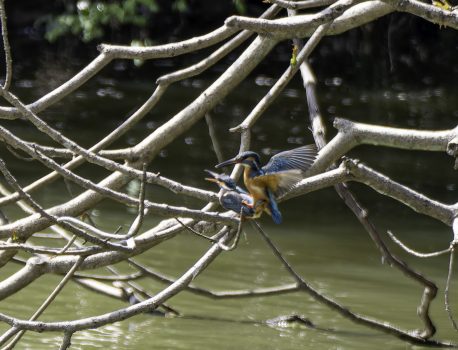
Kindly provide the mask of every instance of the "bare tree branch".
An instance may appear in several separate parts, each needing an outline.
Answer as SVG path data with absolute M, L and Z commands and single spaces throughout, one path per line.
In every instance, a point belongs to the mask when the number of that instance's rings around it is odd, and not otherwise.
M 51 293 L 48 297 L 38 309 L 31 317 L 28 321 L 35 321 L 46 309 L 52 302 L 56 297 L 62 290 L 67 283 L 72 277 L 75 272 L 78 268 L 81 263 L 84 259 L 83 257 L 79 257 L 79 258 L 61 281 Z M 15 330 L 17 334 L 14 338 L 7 346 L 13 348 L 25 333 L 25 330 L 21 330 L 20 332 L 18 328 L 13 327 L 12 330 Z M 0 341 L 0 345 L 2 345 L 4 340 L 9 340 L 5 337 L 3 340 L 3 336 Z M 12 337 L 15 334 L 11 334 Z
M 415 0 L 406 0 L 401 2 L 389 0 L 385 1 L 392 6 L 398 11 L 406 12 L 420 17 L 430 22 L 443 26 L 452 27 L 450 28 L 458 29 L 458 12 L 454 11 L 446 10 L 436 6 Z
M 312 0 L 298 1 L 276 0 L 268 0 L 268 1 L 284 8 L 290 9 L 293 10 L 298 10 L 308 8 L 318 7 L 325 6 L 333 4 L 336 0 Z
M 300 65 L 310 54 L 319 42 L 325 35 L 331 24 L 331 22 L 327 22 L 321 26 L 320 25 L 307 42 L 307 43 L 301 50 L 297 56 L 297 63 L 294 65 L 290 65 L 269 91 L 258 103 L 248 116 L 240 125 L 233 128 L 229 131 L 238 131 L 250 128 L 262 114 L 279 95 L 283 90 L 299 69 Z M 338 16 L 337 12 L 334 16 Z
M 374 224 L 369 220 L 367 212 L 348 188 L 345 183 L 340 183 L 333 186 L 339 196 L 354 214 L 368 233 L 383 257 L 387 260 L 390 265 L 400 269 L 403 273 L 424 286 L 424 290 L 420 305 L 417 309 L 417 313 L 424 324 L 425 329 L 414 333 L 425 340 L 434 335 L 436 329 L 429 315 L 429 308 L 431 302 L 437 294 L 437 286 L 419 273 L 410 268 L 407 264 L 392 254 L 382 239 Z M 326 146 L 324 127 L 319 109 L 318 102 L 315 92 L 315 80 L 310 68 L 305 62 L 301 71 L 303 76 L 304 86 L 307 92 L 307 101 L 309 108 L 309 115 L 313 129 L 313 135 L 321 152 Z M 384 328 L 383 326 L 373 325 L 374 329 L 380 327 L 381 330 L 388 333 L 394 332 L 390 327 Z M 403 340 L 406 334 L 412 334 L 412 332 L 401 332 L 397 335 Z
M 458 126 L 453 129 L 440 131 L 416 130 L 389 127 L 352 122 L 346 119 L 336 118 L 333 125 L 338 129 L 338 133 L 320 152 L 318 158 L 310 170 L 310 175 L 324 171 L 330 165 L 356 146 L 366 144 L 404 149 L 413 150 L 440 151 L 445 151 L 453 138 L 457 136 L 458 130 Z
M 446 249 L 443 250 L 430 253 L 421 253 L 412 249 L 408 247 L 397 238 L 391 231 L 387 231 L 388 234 L 391 239 L 405 251 L 410 254 L 417 257 L 421 258 L 425 258 L 436 257 L 451 252 L 451 248 L 450 247 Z
M 259 33 L 268 33 L 275 36 L 278 40 L 282 40 L 296 38 L 304 38 L 310 36 L 316 29 L 320 25 L 329 21 L 329 17 L 335 11 L 340 11 L 340 6 L 346 7 L 349 4 L 356 4 L 344 12 L 340 17 L 336 19 L 328 32 L 329 35 L 339 34 L 372 21 L 389 13 L 394 11 L 393 7 L 381 1 L 354 2 L 351 0 L 333 2 L 333 8 L 327 9 L 315 14 L 305 15 L 298 15 L 293 17 L 270 20 L 235 16 L 231 17 L 226 20 L 226 25 L 234 28 L 241 29 L 252 30 Z
M 386 176 L 365 165 L 359 161 L 347 158 L 340 166 L 340 167 L 320 175 L 313 176 L 300 181 L 292 190 L 279 199 L 286 200 L 317 190 L 345 182 L 353 181 L 365 184 L 380 193 L 390 197 L 408 206 L 417 212 L 434 218 L 450 226 L 452 225 L 453 220 L 457 213 L 456 204 L 448 205 L 431 199 L 424 195 L 390 179 Z
M 3 86 L 4 89 L 7 90 L 10 88 L 12 77 L 12 63 L 11 48 L 9 43 L 7 25 L 6 10 L 5 12 L 4 0 L 0 0 L 0 17 L 2 30 L 3 46 L 5 54 L 5 63 L 6 67 L 5 80 Z
M 186 291 L 213 299 L 258 297 L 296 292 L 306 293 L 347 319 L 414 344 L 449 348 L 455 344 L 428 339 L 436 332 L 428 311 L 437 291 L 435 284 L 391 253 L 365 209 L 348 188 L 347 182 L 359 182 L 386 197 L 390 197 L 419 213 L 438 220 L 452 229 L 454 236 L 449 249 L 423 255 L 407 247 L 389 232 L 394 241 L 405 251 L 418 257 L 432 257 L 451 251 L 445 296 L 446 310 L 455 328 L 449 297 L 455 247 L 458 241 L 458 203 L 447 204 L 433 199 L 386 176 L 383 169 L 375 170 L 359 161 L 344 157 L 352 148 L 365 144 L 402 149 L 444 152 L 458 159 L 458 127 L 448 130 L 416 130 L 360 123 L 338 118 L 333 122 L 338 134 L 327 143 L 325 126 L 321 117 L 313 73 L 306 61 L 322 38 L 356 28 L 394 11 L 407 12 L 432 22 L 458 29 L 457 12 L 413 0 L 401 1 L 321 0 L 299 1 L 277 0 L 258 18 L 234 16 L 227 19 L 224 25 L 207 34 L 180 42 L 148 47 L 129 47 L 105 44 L 100 46 L 100 54 L 72 78 L 28 106 L 9 90 L 12 75 L 11 52 L 8 42 L 4 1 L 0 0 L 0 16 L 6 61 L 6 78 L 0 93 L 13 107 L 0 107 L 0 119 L 22 118 L 27 125 L 35 127 L 31 139 L 24 140 L 0 125 L 0 140 L 21 162 L 26 161 L 23 154 L 36 161 L 29 165 L 53 170 L 49 174 L 25 186 L 19 184 L 4 162 L 0 160 L 0 170 L 15 193 L 0 185 L 0 206 L 14 204 L 22 210 L 21 216 L 1 221 L 0 229 L 0 255 L 0 266 L 17 262 L 21 264 L 0 281 L 0 300 L 13 295 L 48 274 L 66 275 L 29 321 L 0 313 L 0 320 L 13 327 L 0 336 L 0 344 L 13 348 L 25 331 L 63 333 L 60 349 L 67 349 L 75 332 L 116 322 L 162 307 L 160 314 L 181 314 L 164 303 L 179 292 Z M 279 42 L 291 38 L 300 49 L 280 78 L 234 130 L 241 132 L 239 152 L 250 150 L 251 130 L 299 69 L 304 81 L 313 135 L 320 151 L 316 161 L 305 178 L 278 200 L 285 200 L 333 186 L 367 231 L 385 260 L 425 288 L 417 313 L 425 326 L 419 331 L 401 329 L 384 320 L 376 320 L 355 312 L 315 289 L 299 274 L 256 221 L 251 222 L 296 283 L 241 290 L 213 291 L 192 283 L 224 250 L 235 249 L 244 221 L 234 212 L 216 213 L 218 194 L 182 183 L 146 169 L 154 169 L 154 160 L 161 150 L 205 117 L 217 158 L 223 159 L 214 125 L 220 121 L 210 119 L 211 110 L 240 84 Z M 75 91 L 115 59 L 146 59 L 167 58 L 194 52 L 217 44 L 211 53 L 195 64 L 159 77 L 150 97 L 118 126 L 90 148 L 84 148 L 43 120 L 39 114 Z M 202 73 L 255 34 L 259 34 L 228 68 L 194 100 L 131 148 L 106 149 L 129 132 L 155 107 L 173 83 Z M 99 315 L 66 321 L 40 322 L 36 320 L 70 278 L 89 290 L 133 305 Z M 206 238 L 211 246 L 193 265 L 175 278 L 165 276 L 141 261 L 143 254 L 186 230 Z M 105 198 L 136 209 L 135 218 L 117 229 L 101 229 L 92 221 L 77 216 L 89 214 Z M 70 180 L 85 191 L 81 195 L 62 197 L 55 207 L 45 208 L 34 199 L 33 191 L 46 189 L 58 179 Z M 176 194 L 181 201 L 186 195 L 206 203 L 197 209 L 152 202 L 145 198 L 146 184 L 161 186 Z M 88 162 L 109 174 L 100 181 L 93 176 L 81 176 L 77 168 Z M 167 285 L 162 290 L 153 293 L 136 279 L 154 279 Z M 132 180 L 141 181 L 139 196 L 124 194 L 124 187 Z M 31 142 L 40 133 L 57 143 L 57 148 Z M 48 227 L 58 233 L 62 241 L 53 240 L 39 232 Z M 144 220 L 145 214 L 169 217 L 156 224 Z M 237 165 L 231 175 L 235 180 L 240 176 L 241 167 Z M 297 14 L 293 9 L 316 8 L 305 14 Z M 282 8 L 288 8 L 288 17 L 276 17 Z M 28 259 L 14 257 L 18 250 L 27 253 Z M 57 163 L 56 158 L 73 158 L 64 165 Z M 304 47 L 297 39 L 307 37 Z M 93 243 L 83 246 L 83 239 Z M 34 237 L 41 237 L 38 245 Z

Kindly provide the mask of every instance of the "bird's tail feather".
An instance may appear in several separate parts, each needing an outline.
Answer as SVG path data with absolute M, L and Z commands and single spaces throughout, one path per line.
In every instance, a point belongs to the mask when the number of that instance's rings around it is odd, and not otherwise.
M 269 203 L 268 207 L 272 218 L 275 223 L 277 224 L 281 224 L 282 222 L 282 215 L 278 207 L 278 205 L 275 197 L 271 191 L 268 191 L 269 199 Z

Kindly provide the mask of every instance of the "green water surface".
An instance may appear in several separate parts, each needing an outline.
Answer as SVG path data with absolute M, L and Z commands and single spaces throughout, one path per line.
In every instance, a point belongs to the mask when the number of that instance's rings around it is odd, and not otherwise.
M 184 316 L 168 318 L 150 315 L 142 315 L 98 329 L 79 332 L 72 337 L 72 349 L 299 349 L 405 349 L 418 348 L 392 337 L 350 322 L 304 293 L 291 293 L 275 296 L 240 299 L 213 300 L 184 291 L 167 302 Z M 381 257 L 368 235 L 330 188 L 281 204 L 285 224 L 276 227 L 267 216 L 260 222 L 295 269 L 316 289 L 354 311 L 410 330 L 423 326 L 415 313 L 423 291 L 422 287 L 382 261 Z M 356 88 L 343 78 L 330 76 L 321 78 L 319 84 L 322 110 L 332 137 L 332 118 L 339 116 L 354 120 L 404 127 L 443 129 L 455 127 L 458 119 L 455 87 L 426 84 L 416 88 L 398 85 L 376 90 Z M 50 123 L 81 144 L 87 146 L 115 127 L 153 92 L 154 78 L 119 81 L 101 75 L 58 105 L 42 114 Z M 233 290 L 275 286 L 294 282 L 256 232 L 248 227 L 236 251 L 222 253 L 194 283 L 198 286 L 215 290 Z M 458 187 L 452 159 L 443 153 L 411 152 L 361 146 L 350 154 L 372 167 L 434 198 L 448 203 L 456 202 Z M 450 228 L 413 212 L 393 200 L 384 198 L 361 185 L 352 184 L 351 188 L 358 194 L 383 236 L 389 228 L 408 244 L 422 251 L 446 249 L 451 238 Z M 299 81 L 294 81 L 253 129 L 252 148 L 261 153 L 264 160 L 277 151 L 313 141 L 308 129 L 305 96 Z M 201 121 L 163 150 L 150 169 L 183 183 L 214 190 L 204 179 L 203 169 L 212 167 L 217 161 L 212 151 L 205 121 Z M 238 149 L 238 135 L 229 133 L 227 129 L 240 122 L 268 89 L 272 79 L 266 72 L 257 72 L 212 112 L 226 157 L 234 156 Z M 152 268 L 172 277 L 178 277 L 208 249 L 209 243 L 184 231 L 180 236 L 155 247 L 141 256 L 140 260 Z M 91 292 L 71 282 L 39 320 L 50 321 L 76 319 L 111 312 L 127 304 Z M 124 147 L 137 143 L 196 96 L 211 80 L 192 79 L 171 87 L 157 107 L 130 133 L 114 145 Z M 448 256 L 423 260 L 408 256 L 389 242 L 394 252 L 439 285 L 439 295 L 432 305 L 432 315 L 438 329 L 437 338 L 458 340 L 444 309 L 443 290 L 447 274 Z M 61 276 L 45 276 L 15 295 L 0 302 L 0 312 L 24 318 L 30 317 L 60 280 Z M 105 200 L 93 214 L 96 222 L 108 229 L 129 225 L 135 213 Z M 27 332 L 17 349 L 50 349 L 59 347 L 61 334 Z M 18 161 L 3 150 L 2 155 L 21 182 L 26 183 L 44 174 L 45 170 L 30 171 L 30 163 Z M 58 183 L 34 195 L 45 206 L 57 205 L 70 197 L 63 183 Z M 160 188 L 150 187 L 147 195 L 154 201 L 200 208 L 204 204 L 190 199 L 182 199 Z M 289 314 L 300 315 L 310 320 L 314 327 L 265 323 L 270 319 Z M 29 84 L 25 81 L 16 82 L 15 90 L 26 99 L 35 97 L 37 82 L 32 79 Z M 33 129 L 22 121 L 4 122 L 14 132 L 32 138 Z M 165 285 L 146 278 L 138 282 L 152 293 L 160 291 Z M 90 166 L 81 168 L 81 174 L 101 179 L 105 172 Z M 21 267 L 10 264 L 0 270 L 1 277 L 5 278 Z M 451 306 L 458 310 L 457 284 L 452 282 Z M 143 229 L 151 228 L 161 218 L 148 216 Z M 4 209 L 11 218 L 19 216 L 18 210 L 11 206 Z M 45 138 L 34 137 L 36 141 L 47 142 Z M 74 194 L 82 191 L 73 185 Z M 9 328 L 0 324 L 0 332 Z

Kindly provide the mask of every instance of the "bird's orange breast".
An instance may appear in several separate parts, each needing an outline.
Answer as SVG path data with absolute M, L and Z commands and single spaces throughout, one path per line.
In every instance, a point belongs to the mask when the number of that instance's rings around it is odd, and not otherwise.
M 266 175 L 254 177 L 250 177 L 250 173 L 249 169 L 245 169 L 244 174 L 244 182 L 247 189 L 253 197 L 254 201 L 255 202 L 259 200 L 269 201 L 268 195 L 266 190 L 267 188 L 273 192 L 276 192 L 278 185 L 278 178 L 274 175 Z

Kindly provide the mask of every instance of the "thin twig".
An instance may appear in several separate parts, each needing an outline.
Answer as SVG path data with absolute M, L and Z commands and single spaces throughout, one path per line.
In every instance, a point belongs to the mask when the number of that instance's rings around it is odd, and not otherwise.
M 178 218 L 175 218 L 176 221 L 182 226 L 192 233 L 209 241 L 216 244 L 218 243 L 218 240 L 216 240 L 201 233 L 196 230 L 195 230 Z
M 221 145 L 216 134 L 216 132 L 212 117 L 210 113 L 205 114 L 205 118 L 208 128 L 210 138 L 212 142 L 214 152 L 219 163 L 223 162 L 225 158 L 224 158 Z
M 175 218 L 176 221 L 185 228 L 194 234 L 205 239 L 210 241 L 215 244 L 219 245 L 220 248 L 225 251 L 229 251 L 233 250 L 236 246 L 238 242 L 240 234 L 241 226 L 241 220 L 239 220 L 239 224 L 232 244 L 228 246 L 217 239 L 214 239 L 203 234 L 195 230 L 177 218 Z
M 270 89 L 266 95 L 259 101 L 242 123 L 237 126 L 230 129 L 233 132 L 239 132 L 251 128 L 266 110 L 276 99 L 299 70 L 301 63 L 307 59 L 317 45 L 325 35 L 331 24 L 331 22 L 320 25 L 297 55 L 297 63 L 293 65 L 289 65 L 288 67 L 282 75 Z
M 316 7 L 327 6 L 337 1 L 335 0 L 311 0 L 299 1 L 277 0 L 266 0 L 268 1 L 286 9 L 297 10 Z
M 381 254 L 391 266 L 394 266 L 411 278 L 424 286 L 424 290 L 420 304 L 417 309 L 417 313 L 424 324 L 425 328 L 421 334 L 421 338 L 426 339 L 434 335 L 436 331 L 436 329 L 430 317 L 429 312 L 430 305 L 437 293 L 437 286 L 421 274 L 410 268 L 404 261 L 400 260 L 397 256 L 393 255 L 382 239 L 377 229 L 368 216 L 367 211 L 360 203 L 345 183 L 334 185 L 334 187 L 337 193 L 357 218 L 368 233 Z M 304 62 L 301 66 L 301 72 L 307 96 L 307 102 L 309 109 L 309 117 L 314 138 L 321 155 L 321 151 L 327 143 L 325 137 L 325 128 L 322 120 L 315 88 L 316 82 L 310 66 Z M 391 334 L 395 334 L 399 337 L 404 337 L 407 333 L 400 330 L 394 331 L 389 327 L 384 327 L 383 325 L 367 324 L 370 326 Z
M 125 279 L 125 282 L 119 279 L 118 281 L 127 294 L 127 290 L 129 289 L 133 292 L 131 292 L 128 300 L 130 304 L 136 303 L 153 297 L 153 295 L 149 293 L 141 286 L 134 282 L 135 277 L 130 279 Z M 180 316 L 182 314 L 175 309 L 164 303 L 159 306 L 164 309 L 166 313 L 170 313 L 176 316 Z M 129 276 L 124 276 L 113 266 L 107 266 L 108 270 L 117 276 L 121 277 L 127 277 Z M 145 277 L 145 274 L 141 271 L 139 271 L 135 274 L 141 275 L 141 277 Z M 135 294 L 139 295 L 144 299 L 142 300 L 138 299 Z M 134 300 L 132 300 L 131 296 L 134 296 Z
M 281 294 L 294 292 L 299 290 L 297 284 L 288 284 L 279 286 L 259 288 L 243 290 L 221 291 L 214 291 L 199 287 L 198 287 L 191 284 L 187 286 L 186 290 L 192 293 L 214 299 L 246 298 L 256 296 L 282 295 Z M 175 280 L 149 268 L 132 259 L 128 259 L 129 263 L 145 274 L 154 279 L 163 283 L 169 284 L 174 282 Z
M 6 72 L 5 77 L 5 81 L 3 85 L 3 89 L 9 90 L 11 84 L 12 76 L 12 61 L 11 48 L 9 42 L 8 36 L 7 21 L 5 8 L 4 4 L 4 0 L 0 0 L 0 15 L 2 31 L 3 45 L 5 54 Z
M 239 222 L 239 224 L 234 236 L 232 244 L 228 245 L 227 245 L 220 243 L 219 242 L 221 249 L 222 249 L 226 251 L 230 251 L 234 250 L 237 246 L 239 241 L 242 228 L 243 217 L 242 214 L 243 208 L 241 208 Z
M 454 248 L 453 244 L 451 247 L 449 264 L 448 271 L 447 279 L 445 288 L 444 293 L 445 309 L 452 324 L 454 328 L 454 329 L 458 331 L 458 326 L 454 318 L 452 310 L 450 304 L 449 294 L 453 271 L 455 246 Z
M 272 241 L 265 231 L 264 231 L 260 225 L 256 220 L 252 220 L 251 222 L 253 227 L 260 233 L 266 243 L 267 243 L 274 253 L 275 256 L 281 261 L 283 265 L 286 269 L 296 281 L 297 285 L 302 287 L 304 285 L 304 281 L 302 277 L 298 274 L 286 260 L 283 256 L 280 251 Z
M 76 278 L 80 278 L 91 279 L 101 281 L 129 281 L 139 279 L 143 277 L 144 277 L 144 273 L 140 271 L 127 275 L 125 274 L 119 274 L 107 276 L 101 275 L 97 275 L 85 273 L 75 273 L 74 276 Z M 112 266 L 107 266 L 108 269 Z
M 157 79 L 156 83 L 161 85 L 164 84 L 168 84 L 192 77 L 202 73 L 215 64 L 227 55 L 253 35 L 253 32 L 245 30 L 241 32 L 237 35 L 219 47 L 213 52 L 202 60 L 197 63 L 185 68 L 162 76 Z M 259 18 L 263 18 L 267 19 L 272 18 L 282 9 L 278 6 L 274 5 L 268 8 Z
M 413 344 L 420 344 L 433 346 L 450 347 L 454 347 L 454 344 L 444 343 L 435 341 L 431 341 L 424 338 L 413 333 L 404 331 L 386 322 L 380 322 L 378 321 L 353 312 L 348 308 L 327 297 L 313 288 L 298 274 L 294 270 L 284 258 L 281 253 L 268 237 L 262 229 L 258 230 L 263 236 L 265 238 L 267 237 L 266 241 L 272 249 L 277 257 L 281 260 L 284 265 L 295 278 L 297 282 L 296 284 L 300 290 L 304 291 L 310 295 L 315 299 L 331 308 L 340 314 L 356 323 L 364 325 L 393 335 L 401 339 L 406 340 Z M 258 228 L 255 221 L 253 221 L 253 225 L 257 230 Z
M 75 241 L 77 237 L 78 236 L 74 235 L 72 237 L 67 243 L 57 254 L 57 255 L 61 255 L 65 253 L 71 246 Z
M 71 340 L 73 333 L 71 332 L 64 332 L 62 342 L 60 346 L 59 350 L 65 350 L 69 348 L 71 344 Z
M 39 308 L 31 317 L 28 321 L 35 321 L 46 309 L 52 302 L 56 297 L 62 290 L 66 284 L 72 277 L 74 273 L 78 268 L 81 264 L 85 258 L 80 256 L 73 266 L 68 272 L 65 276 L 48 297 Z M 18 333 L 11 342 L 7 346 L 8 349 L 12 349 L 22 337 L 27 330 L 20 330 L 17 328 Z
M 20 160 L 28 162 L 31 162 L 35 160 L 33 157 L 26 157 L 21 155 L 17 152 L 14 149 L 14 148 L 9 145 L 6 145 L 6 149 L 15 157 Z
M 145 213 L 145 204 L 146 184 L 146 180 L 147 164 L 144 162 L 142 172 L 143 170 L 143 175 L 141 179 L 139 194 L 137 216 L 132 223 L 124 239 L 129 239 L 135 236 L 139 231 L 143 224 L 144 217 Z
M 414 256 L 421 258 L 427 258 L 440 256 L 447 253 L 451 252 L 451 248 L 450 247 L 448 248 L 443 250 L 430 253 L 421 253 L 412 249 L 408 247 L 395 236 L 392 232 L 388 230 L 387 233 L 392 240 L 408 253 Z

